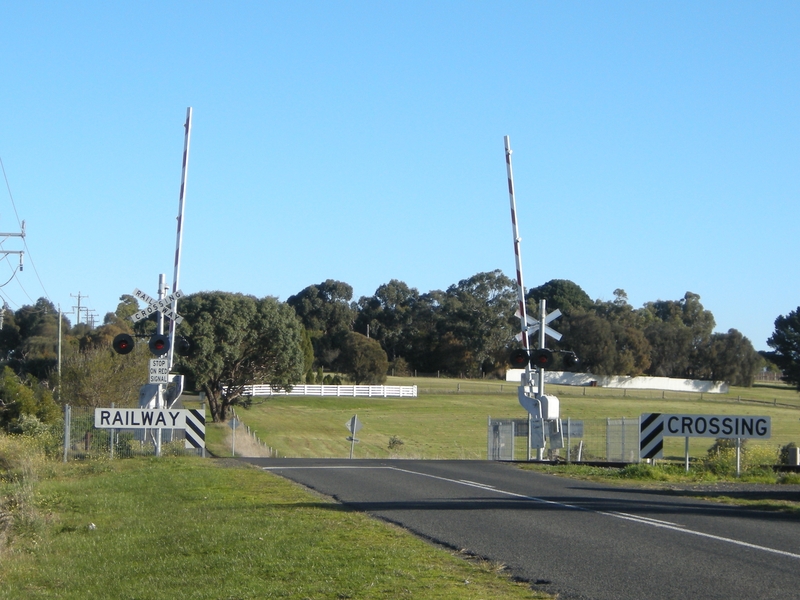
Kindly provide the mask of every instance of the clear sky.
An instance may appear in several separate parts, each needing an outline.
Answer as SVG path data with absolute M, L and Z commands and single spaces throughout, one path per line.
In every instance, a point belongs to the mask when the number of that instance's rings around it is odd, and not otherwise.
M 797 275 L 800 174 L 800 2 L 474 2 L 43 2 L 0 1 L 0 151 L 10 190 L 0 181 L 0 232 L 19 232 L 18 217 L 27 226 L 25 269 L 0 289 L 13 311 L 44 295 L 68 312 L 80 300 L 101 318 L 136 287 L 155 295 L 160 272 L 172 283 L 185 113 L 194 108 L 180 287 L 185 292 L 220 290 L 285 298 L 328 278 L 349 282 L 357 298 L 396 278 L 425 293 L 497 267 L 513 278 L 515 270 L 502 136 L 511 138 L 526 287 L 534 287 L 554 278 L 573 280 L 594 299 L 612 300 L 615 288 L 625 289 L 634 308 L 655 300 L 677 300 L 691 290 L 715 316 L 718 332 L 736 328 L 763 350 L 776 318 L 800 305 Z M 0 284 L 12 276 L 17 258 L 0 265 Z M 20 250 L 20 238 L 7 238 L 2 249 Z

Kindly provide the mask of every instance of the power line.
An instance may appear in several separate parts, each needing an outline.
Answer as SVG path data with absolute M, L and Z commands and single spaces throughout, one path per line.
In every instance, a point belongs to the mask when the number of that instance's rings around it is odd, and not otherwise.
M 52 303 L 52 301 L 43 283 L 36 267 L 31 253 L 27 245 L 24 233 L 24 222 L 20 220 L 8 179 L 5 170 L 1 156 L 0 159 L 0 169 L 2 170 L 11 203 L 19 226 L 22 232 L 22 239 L 24 248 L 28 255 L 29 260 L 46 298 Z M 30 300 L 30 297 L 20 282 L 20 286 L 28 297 Z M 15 272 L 12 277 L 16 277 L 16 272 Z M 18 284 L 19 282 L 19 278 L 17 278 Z

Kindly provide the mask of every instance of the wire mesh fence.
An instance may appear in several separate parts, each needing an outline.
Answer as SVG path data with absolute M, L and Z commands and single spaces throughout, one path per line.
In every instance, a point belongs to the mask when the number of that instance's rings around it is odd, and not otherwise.
M 639 462 L 639 417 L 617 417 L 600 419 L 566 419 L 562 420 L 563 448 L 552 448 L 552 438 L 548 435 L 547 445 L 543 452 L 543 459 L 570 462 L 597 462 L 630 463 Z M 489 460 L 512 461 L 524 461 L 537 456 L 537 449 L 528 450 L 528 419 L 493 419 L 488 420 L 487 441 L 487 456 Z M 693 437 L 664 437 L 663 460 L 679 462 L 685 460 L 687 453 L 692 461 L 714 458 L 714 454 L 724 450 L 726 446 L 713 438 Z M 791 434 L 782 430 L 781 422 L 773 422 L 771 438 L 764 440 L 746 440 L 745 444 L 752 459 L 764 465 L 778 465 L 782 449 L 789 444 L 798 440 L 793 439 Z
M 58 433 L 63 441 L 63 461 L 106 457 L 111 458 L 126 458 L 141 456 L 172 455 L 204 456 L 204 448 L 186 448 L 184 429 L 143 428 L 139 429 L 112 429 L 95 427 L 95 407 L 90 407 L 65 405 L 63 427 Z

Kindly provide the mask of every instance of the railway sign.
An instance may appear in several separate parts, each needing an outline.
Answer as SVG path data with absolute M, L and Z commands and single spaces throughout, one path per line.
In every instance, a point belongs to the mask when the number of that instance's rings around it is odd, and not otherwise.
M 147 307 L 131 315 L 131 319 L 135 322 L 138 322 L 149 317 L 156 312 L 160 312 L 164 316 L 173 320 L 176 325 L 181 323 L 183 319 L 178 313 L 173 311 L 171 306 L 174 301 L 184 296 L 183 292 L 180 290 L 166 296 L 160 300 L 154 299 L 137 288 L 135 288 L 132 295 L 136 298 L 147 303 Z
M 151 409 L 143 408 L 137 409 L 95 408 L 95 428 L 120 429 L 183 429 L 185 436 L 185 448 L 205 448 L 205 415 L 202 411 L 195 409 Z

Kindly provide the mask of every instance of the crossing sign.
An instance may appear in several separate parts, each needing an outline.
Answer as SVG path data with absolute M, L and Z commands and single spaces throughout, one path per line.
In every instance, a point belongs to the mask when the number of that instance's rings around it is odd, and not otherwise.
M 148 306 L 132 315 L 131 318 L 134 322 L 138 322 L 149 317 L 156 312 L 160 312 L 164 316 L 173 320 L 177 326 L 184 320 L 178 313 L 173 311 L 171 306 L 174 301 L 184 296 L 183 292 L 180 290 L 166 296 L 158 301 L 136 287 L 133 292 L 133 296 L 140 300 L 144 301 Z
M 557 341 L 561 339 L 562 334 L 546 325 L 562 315 L 562 314 L 559 308 L 554 311 L 546 315 L 544 320 L 545 324 L 545 334 Z M 530 316 L 526 315 L 526 329 L 529 336 L 531 336 L 538 332 L 540 328 L 540 319 L 535 319 Z M 515 314 L 516 317 L 521 318 L 521 314 L 518 309 Z M 519 341 L 523 335 L 521 333 L 516 336 Z

